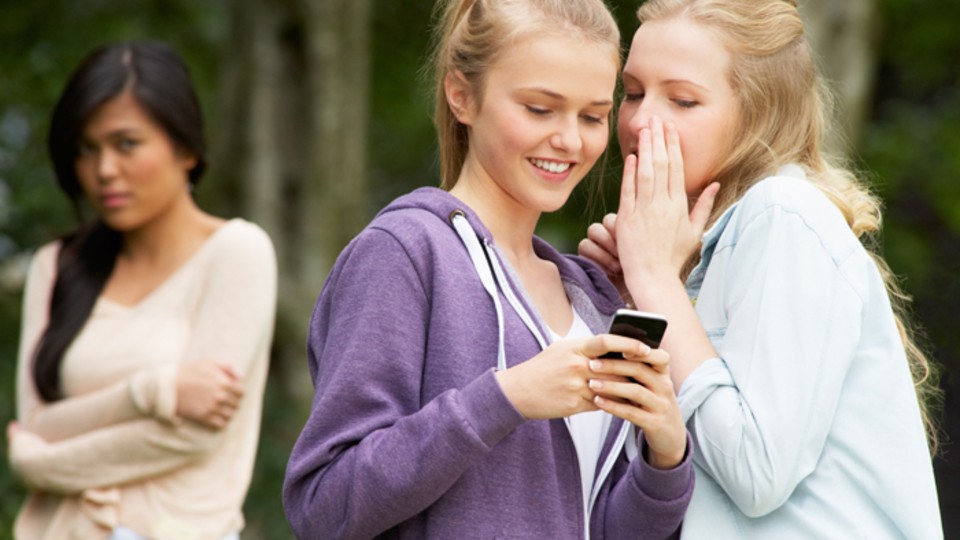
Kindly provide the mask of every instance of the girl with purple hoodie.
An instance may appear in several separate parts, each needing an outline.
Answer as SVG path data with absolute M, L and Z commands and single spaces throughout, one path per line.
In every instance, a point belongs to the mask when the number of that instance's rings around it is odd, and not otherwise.
M 308 352 L 315 393 L 311 414 L 290 456 L 283 493 L 287 518 L 299 538 L 513 538 L 574 539 L 667 538 L 677 533 L 693 487 L 689 445 L 669 374 L 667 354 L 631 339 L 604 333 L 615 310 L 623 305 L 619 295 L 598 267 L 579 257 L 562 255 L 533 233 L 541 213 L 558 210 L 607 147 L 614 88 L 620 67 L 618 29 L 602 0 L 452 0 L 446 3 L 434 58 L 436 74 L 436 121 L 441 151 L 442 189 L 421 188 L 390 203 L 342 252 L 323 287 L 310 324 Z M 597 359 L 609 351 L 624 353 L 623 360 Z

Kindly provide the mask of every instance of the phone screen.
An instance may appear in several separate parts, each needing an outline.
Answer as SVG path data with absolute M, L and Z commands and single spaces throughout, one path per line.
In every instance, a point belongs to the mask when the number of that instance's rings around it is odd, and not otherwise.
M 662 315 L 631 310 L 622 309 L 617 311 L 612 320 L 608 333 L 629 337 L 640 341 L 653 348 L 659 347 L 667 325 L 666 319 Z M 600 358 L 623 358 L 622 354 L 615 352 L 608 352 Z

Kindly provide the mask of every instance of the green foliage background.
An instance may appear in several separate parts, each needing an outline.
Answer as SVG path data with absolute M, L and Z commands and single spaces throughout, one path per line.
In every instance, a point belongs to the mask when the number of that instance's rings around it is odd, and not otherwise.
M 960 49 L 960 0 L 878 0 L 883 16 L 880 44 L 880 65 L 869 121 L 862 139 L 854 144 L 859 165 L 871 176 L 887 204 L 884 249 L 889 262 L 915 300 L 915 317 L 927 330 L 929 349 L 944 368 L 943 385 L 947 392 L 943 429 L 959 438 L 960 336 L 955 327 L 960 304 L 960 65 L 956 57 Z M 93 47 L 110 40 L 154 38 L 171 42 L 186 56 L 208 117 L 208 137 L 217 139 L 216 100 L 219 62 L 232 52 L 226 49 L 229 14 L 234 4 L 221 0 L 0 0 L 0 424 L 14 417 L 14 376 L 20 312 L 21 276 L 30 252 L 73 226 L 71 211 L 59 193 L 45 154 L 46 118 L 71 68 Z M 418 73 L 426 58 L 432 1 L 374 3 L 373 83 L 368 145 L 372 191 L 370 214 L 394 197 L 417 186 L 436 184 L 433 133 L 429 118 L 429 85 Z M 280 506 L 280 486 L 289 451 L 307 413 L 274 379 L 269 383 L 260 450 L 253 484 L 245 508 L 248 520 L 245 538 L 291 538 Z M 591 206 L 579 195 L 560 213 L 544 218 L 542 234 L 572 251 L 588 220 L 596 217 L 603 206 Z M 936 463 L 947 538 L 959 534 L 960 460 L 950 443 Z M 0 540 L 7 537 L 24 492 L 5 466 L 0 465 Z M 612 2 L 626 39 L 634 29 L 635 0 Z M 604 200 L 612 207 L 619 157 L 614 147 L 608 159 Z M 200 202 L 217 197 L 201 189 Z M 286 368 L 306 370 L 303 364 Z M 6 457 L 5 441 L 0 456 Z

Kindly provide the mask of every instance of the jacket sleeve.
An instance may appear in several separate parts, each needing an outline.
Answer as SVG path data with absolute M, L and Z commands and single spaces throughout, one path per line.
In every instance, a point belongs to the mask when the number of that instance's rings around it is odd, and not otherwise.
M 311 322 L 308 346 L 309 364 L 316 390 L 311 413 L 291 453 L 283 490 L 284 507 L 290 525 L 299 538 L 370 538 L 420 513 L 444 494 L 471 464 L 484 455 L 524 420 L 502 393 L 491 369 L 461 389 L 448 390 L 426 403 L 421 403 L 421 383 L 430 340 L 430 292 L 424 281 L 429 269 L 418 270 L 400 242 L 388 232 L 370 227 L 343 252 L 323 289 Z
M 11 443 L 10 458 L 12 466 L 32 487 L 58 493 L 73 493 L 87 488 L 113 485 L 139 480 L 176 469 L 201 457 L 216 448 L 229 433 L 230 425 L 218 432 L 190 422 L 159 422 L 152 418 L 137 418 L 107 425 L 54 441 L 46 440 L 28 429 Z M 264 233 L 254 228 L 255 234 L 238 235 L 227 239 L 227 245 L 217 251 L 214 262 L 207 272 L 193 323 L 193 333 L 184 361 L 206 358 L 221 358 L 233 363 L 242 374 L 251 369 L 266 369 L 265 363 L 273 328 L 276 294 L 276 266 L 272 246 Z M 112 395 L 119 402 L 125 400 L 133 407 L 143 407 L 129 385 L 120 393 L 115 386 L 107 387 L 89 401 L 101 405 Z M 100 413 L 110 417 L 111 411 L 79 411 L 85 400 L 81 397 L 77 401 L 64 403 L 64 418 Z M 41 404 L 35 397 L 19 401 L 28 406 L 20 414 L 31 414 Z M 168 377 L 166 389 L 154 388 L 154 392 L 175 392 L 174 377 Z M 244 377 L 248 395 L 251 387 L 259 378 Z
M 746 516 L 760 517 L 781 507 L 801 481 L 812 472 L 822 452 L 840 399 L 843 382 L 859 338 L 862 300 L 841 269 L 845 258 L 825 249 L 823 241 L 799 213 L 773 205 L 742 226 L 738 242 L 714 254 L 711 266 L 719 265 L 715 284 L 726 319 L 726 328 L 706 328 L 721 357 L 704 362 L 685 382 L 677 398 L 695 442 L 695 461 L 711 476 Z
M 639 454 L 630 461 L 626 474 L 621 476 L 613 486 L 603 519 L 603 536 L 593 533 L 594 537 L 611 539 L 630 538 L 657 540 L 669 539 L 678 532 L 693 493 L 694 475 L 692 456 L 692 442 L 688 436 L 686 453 L 680 464 L 669 470 L 658 470 L 645 461 L 646 445 L 641 431 L 638 437 Z

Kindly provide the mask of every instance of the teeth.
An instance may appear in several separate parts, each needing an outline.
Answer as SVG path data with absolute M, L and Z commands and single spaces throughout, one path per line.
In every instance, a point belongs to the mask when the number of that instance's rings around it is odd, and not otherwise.
M 563 163 L 532 158 L 529 160 L 537 167 L 552 173 L 561 173 L 567 171 L 571 165 L 570 163 Z

